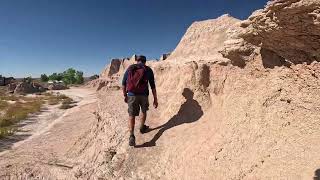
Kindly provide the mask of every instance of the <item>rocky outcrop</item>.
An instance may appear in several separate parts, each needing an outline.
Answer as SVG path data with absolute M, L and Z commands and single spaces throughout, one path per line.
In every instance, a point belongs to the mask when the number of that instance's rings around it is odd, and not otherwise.
M 15 79 L 12 77 L 5 77 L 1 75 L 0 76 L 0 86 L 4 86 L 8 85 L 14 81 Z
M 10 93 L 14 93 L 15 89 L 16 89 L 17 85 L 16 83 L 12 83 L 8 85 L 8 92 Z
M 117 76 L 117 74 L 120 74 L 124 72 L 130 65 L 135 63 L 136 61 L 137 55 L 133 55 L 131 58 L 113 59 L 111 61 L 103 71 L 100 76 L 100 78 L 105 79 L 110 78 L 114 76 Z
M 171 54 L 172 53 L 165 53 L 167 54 L 162 54 L 160 58 L 160 61 L 166 60 Z
M 95 80 L 88 82 L 87 86 L 93 88 L 97 90 L 116 90 L 120 89 L 121 85 L 121 81 L 124 73 L 129 66 L 135 63 L 137 59 L 137 55 L 133 55 L 131 58 L 113 59 L 111 61 L 102 72 L 99 78 Z M 149 65 L 159 62 L 157 61 L 147 60 L 147 65 Z
M 121 62 L 119 59 L 113 59 L 110 64 L 108 76 L 110 77 L 115 74 L 119 72 L 120 68 Z
M 230 60 L 232 65 L 238 66 L 241 67 L 245 67 L 248 62 L 252 61 L 258 52 L 256 52 L 258 48 L 259 47 L 255 46 L 248 42 L 243 39 L 240 35 L 241 34 L 243 30 L 240 26 L 240 22 L 236 23 L 232 26 L 226 31 L 227 37 L 226 41 L 224 41 L 222 49 L 218 52 L 220 53 L 226 58 Z
M 244 21 L 241 25 L 244 29 L 241 35 L 245 40 L 250 43 L 273 52 L 287 61 L 293 64 L 299 64 L 305 62 L 310 63 L 314 61 L 320 61 L 320 1 L 316 0 L 276 0 L 268 3 L 268 4 L 264 10 L 258 10 L 251 15 L 248 20 Z
M 63 90 L 68 89 L 68 87 L 62 84 L 58 83 L 52 83 L 54 84 L 50 84 L 48 87 L 49 90 Z
M 33 83 L 21 82 L 16 85 L 16 89 L 15 87 L 14 93 L 19 94 L 28 94 L 40 92 L 44 92 L 45 90 L 46 89 L 41 86 L 41 85 L 37 83 Z
M 115 74 L 119 72 L 121 67 L 121 65 L 125 59 L 112 59 L 110 63 L 102 73 L 100 77 L 110 77 Z
M 92 126 L 92 129 L 79 144 L 83 145 L 81 151 L 77 151 L 81 163 L 74 169 L 76 178 L 87 179 L 192 179 L 196 173 L 196 179 L 284 179 L 311 179 L 318 168 L 320 156 L 319 150 L 320 88 L 320 63 L 312 57 L 320 48 L 315 39 L 311 39 L 312 43 L 301 45 L 292 45 L 290 41 L 301 43 L 307 41 L 299 36 L 295 39 L 289 32 L 296 33 L 305 28 L 305 37 L 317 37 L 318 19 L 308 19 L 316 6 L 319 1 L 303 0 L 277 0 L 269 3 L 265 10 L 259 10 L 247 21 L 243 22 L 227 16 L 212 20 L 194 23 L 188 30 L 176 49 L 167 60 L 151 64 L 155 74 L 160 107 L 156 110 L 150 107 L 147 124 L 152 126 L 153 131 L 143 135 L 137 134 L 137 149 L 128 149 L 127 119 L 126 106 L 122 101 L 122 91 L 100 91 L 96 124 Z M 286 23 L 282 21 L 290 16 L 294 17 Z M 106 75 L 104 80 L 108 82 L 110 78 Z M 301 19 L 294 23 L 295 16 Z M 121 75 L 121 70 L 115 74 Z
M 113 77 L 108 79 L 104 78 L 101 78 L 88 82 L 87 87 L 96 89 L 97 91 L 104 90 L 119 90 L 121 85 L 119 77 L 117 77 L 113 76 Z
M 240 21 L 239 20 L 228 15 L 224 15 L 216 19 L 203 21 L 199 22 L 195 22 L 190 26 L 185 34 L 176 48 L 169 57 L 168 60 L 172 60 L 180 62 L 183 62 L 195 60 L 197 61 L 201 60 L 208 61 L 212 61 L 216 60 L 223 61 L 223 57 L 218 53 L 223 47 L 224 42 L 227 40 L 227 35 L 226 31 Z

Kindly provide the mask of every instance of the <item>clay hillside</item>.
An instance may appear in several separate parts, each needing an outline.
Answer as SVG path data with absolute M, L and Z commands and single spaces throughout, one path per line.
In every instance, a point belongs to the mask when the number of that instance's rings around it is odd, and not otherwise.
M 128 148 L 127 105 L 124 103 L 120 83 L 125 69 L 134 62 L 136 57 L 115 59 L 104 69 L 99 79 L 92 81 L 87 85 L 98 90 L 98 103 L 95 112 L 95 121 L 89 130 L 74 144 L 65 157 L 67 162 L 55 169 L 51 164 L 34 165 L 24 164 L 27 173 L 48 179 L 157 179 L 161 180 L 202 179 L 208 180 L 217 179 L 312 179 L 320 174 L 320 18 L 320 0 L 275 0 L 269 2 L 264 9 L 255 11 L 247 20 L 242 21 L 225 14 L 217 19 L 195 22 L 189 27 L 174 51 L 164 60 L 146 62 L 155 72 L 159 103 L 158 110 L 151 107 L 147 122 L 153 131 L 142 135 L 136 131 L 137 148 Z M 3 165 L 4 169 L 16 170 L 14 165 Z
M 169 58 L 164 61 L 148 62 L 155 72 L 160 100 L 160 109 L 151 111 L 151 117 L 148 123 L 153 127 L 160 127 L 144 137 L 138 135 L 137 139 L 142 148 L 134 149 L 127 149 L 126 123 L 125 106 L 117 107 L 107 109 L 105 104 L 109 103 L 121 95 L 121 91 L 108 91 L 104 86 L 119 88 L 119 78 L 135 57 L 124 59 L 114 59 L 104 71 L 100 80 L 94 84 L 100 90 L 99 113 L 100 119 L 92 130 L 90 139 L 84 139 L 82 143 L 89 144 L 81 153 L 85 163 L 78 168 L 83 177 L 98 177 L 118 179 L 277 179 L 285 178 L 292 179 L 311 179 L 320 165 L 320 146 L 318 142 L 320 137 L 320 0 L 277 0 L 269 2 L 263 10 L 257 10 L 245 21 L 238 20 L 228 15 L 224 15 L 216 19 L 193 23 Z M 112 157 L 108 160 L 104 159 L 112 153 Z

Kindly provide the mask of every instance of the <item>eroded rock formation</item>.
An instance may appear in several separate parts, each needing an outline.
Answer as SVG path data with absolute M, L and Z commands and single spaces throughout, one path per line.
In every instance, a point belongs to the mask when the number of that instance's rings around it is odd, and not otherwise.
M 314 173 L 319 171 L 320 151 L 319 141 L 320 133 L 320 65 L 318 57 L 320 46 L 318 40 L 319 26 L 319 0 L 276 0 L 270 2 L 264 10 L 258 10 L 247 20 L 243 22 L 225 15 L 217 19 L 194 23 L 188 30 L 177 47 L 166 61 L 148 62 L 155 72 L 157 88 L 159 95 L 159 108 L 156 110 L 150 107 L 147 123 L 154 129 L 146 134 L 136 134 L 137 148 L 128 148 L 127 115 L 127 106 L 123 101 L 122 91 L 109 91 L 109 87 L 116 87 L 125 69 L 134 61 L 136 57 L 114 60 L 104 71 L 99 79 L 93 81 L 96 88 L 100 90 L 98 96 L 98 109 L 95 113 L 96 121 L 92 127 L 65 157 L 71 165 L 52 169 L 50 173 L 54 174 L 65 172 L 70 179 L 219 179 L 312 179 Z M 34 177 L 39 173 L 29 165 L 26 171 Z M 16 164 L 5 167 L 16 170 Z
M 147 122 L 157 127 L 162 125 L 168 129 L 153 132 L 145 137 L 139 136 L 140 143 L 147 142 L 146 149 L 127 150 L 126 127 L 126 117 L 120 110 L 127 107 L 123 104 L 117 109 L 117 103 L 112 101 L 112 108 L 106 105 L 116 96 L 117 92 L 101 92 L 97 125 L 93 128 L 89 138 L 90 148 L 94 153 L 84 155 L 92 165 L 78 166 L 77 172 L 81 172 L 81 177 L 87 177 L 86 174 L 100 174 L 96 177 L 116 179 L 187 179 L 197 174 L 197 179 L 273 179 L 285 178 L 296 179 L 311 178 L 317 168 L 320 147 L 315 143 L 319 136 L 320 103 L 320 89 L 319 36 L 319 0 L 277 0 L 269 3 L 265 9 L 256 11 L 249 19 L 243 22 L 226 15 L 214 20 L 193 23 L 186 33 L 177 47 L 165 62 L 161 61 L 149 64 L 155 71 L 160 103 L 159 110 L 150 112 L 151 119 Z M 185 89 L 192 92 L 191 99 L 186 98 Z M 203 112 L 199 115 L 190 115 L 189 112 Z M 102 157 L 110 157 L 107 161 Z
M 45 87 L 44 89 L 40 84 L 36 83 L 20 82 L 22 83 L 18 83 L 15 88 L 14 93 L 21 94 L 27 94 L 40 92 L 44 92 L 45 91 Z M 11 87 L 13 87 L 12 85 Z
M 314 0 L 277 0 L 269 2 L 264 10 L 258 10 L 251 15 L 248 20 L 245 21 L 240 25 L 245 29 L 241 35 L 245 40 L 253 44 L 274 52 L 288 61 L 294 64 L 299 64 L 305 62 L 310 63 L 314 61 L 320 61 L 320 1 Z
M 52 83 L 54 84 L 50 84 L 48 87 L 49 90 L 63 90 L 68 89 L 68 87 L 62 84 L 58 83 Z
M 176 48 L 169 57 L 168 60 L 172 60 L 180 62 L 196 60 L 197 61 L 201 60 L 212 61 L 222 59 L 222 56 L 218 52 L 223 46 L 223 42 L 227 40 L 227 30 L 231 27 L 237 23 L 241 21 L 228 15 L 224 15 L 216 19 L 203 21 L 199 22 L 195 22 L 190 26 L 185 34 Z
M 165 53 L 167 54 L 162 54 L 160 58 L 160 61 L 166 60 L 171 54 L 172 53 Z

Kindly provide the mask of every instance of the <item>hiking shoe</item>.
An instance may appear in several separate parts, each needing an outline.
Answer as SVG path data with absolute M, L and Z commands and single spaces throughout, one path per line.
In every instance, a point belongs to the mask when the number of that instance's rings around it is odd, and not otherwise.
M 134 135 L 130 135 L 129 140 L 129 146 L 135 146 L 136 145 L 135 140 L 135 136 Z
M 148 132 L 149 128 L 149 126 L 143 125 L 140 129 L 140 133 L 143 134 Z

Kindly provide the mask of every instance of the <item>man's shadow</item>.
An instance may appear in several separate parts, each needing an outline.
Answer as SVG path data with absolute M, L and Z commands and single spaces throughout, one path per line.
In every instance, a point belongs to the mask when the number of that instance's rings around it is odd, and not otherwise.
M 313 179 L 316 180 L 320 180 L 320 169 L 318 169 L 315 171 L 315 175 Z
M 200 119 L 203 115 L 203 112 L 201 107 L 197 101 L 193 99 L 194 95 L 194 94 L 189 88 L 185 88 L 182 94 L 186 100 L 181 106 L 177 114 L 171 118 L 168 122 L 158 127 L 149 130 L 149 132 L 157 129 L 161 129 L 155 135 L 152 140 L 141 145 L 137 145 L 136 147 L 138 148 L 143 147 L 150 147 L 155 146 L 158 139 L 162 136 L 165 131 L 176 126 L 183 125 L 181 124 L 187 123 L 191 123 L 195 122 Z

